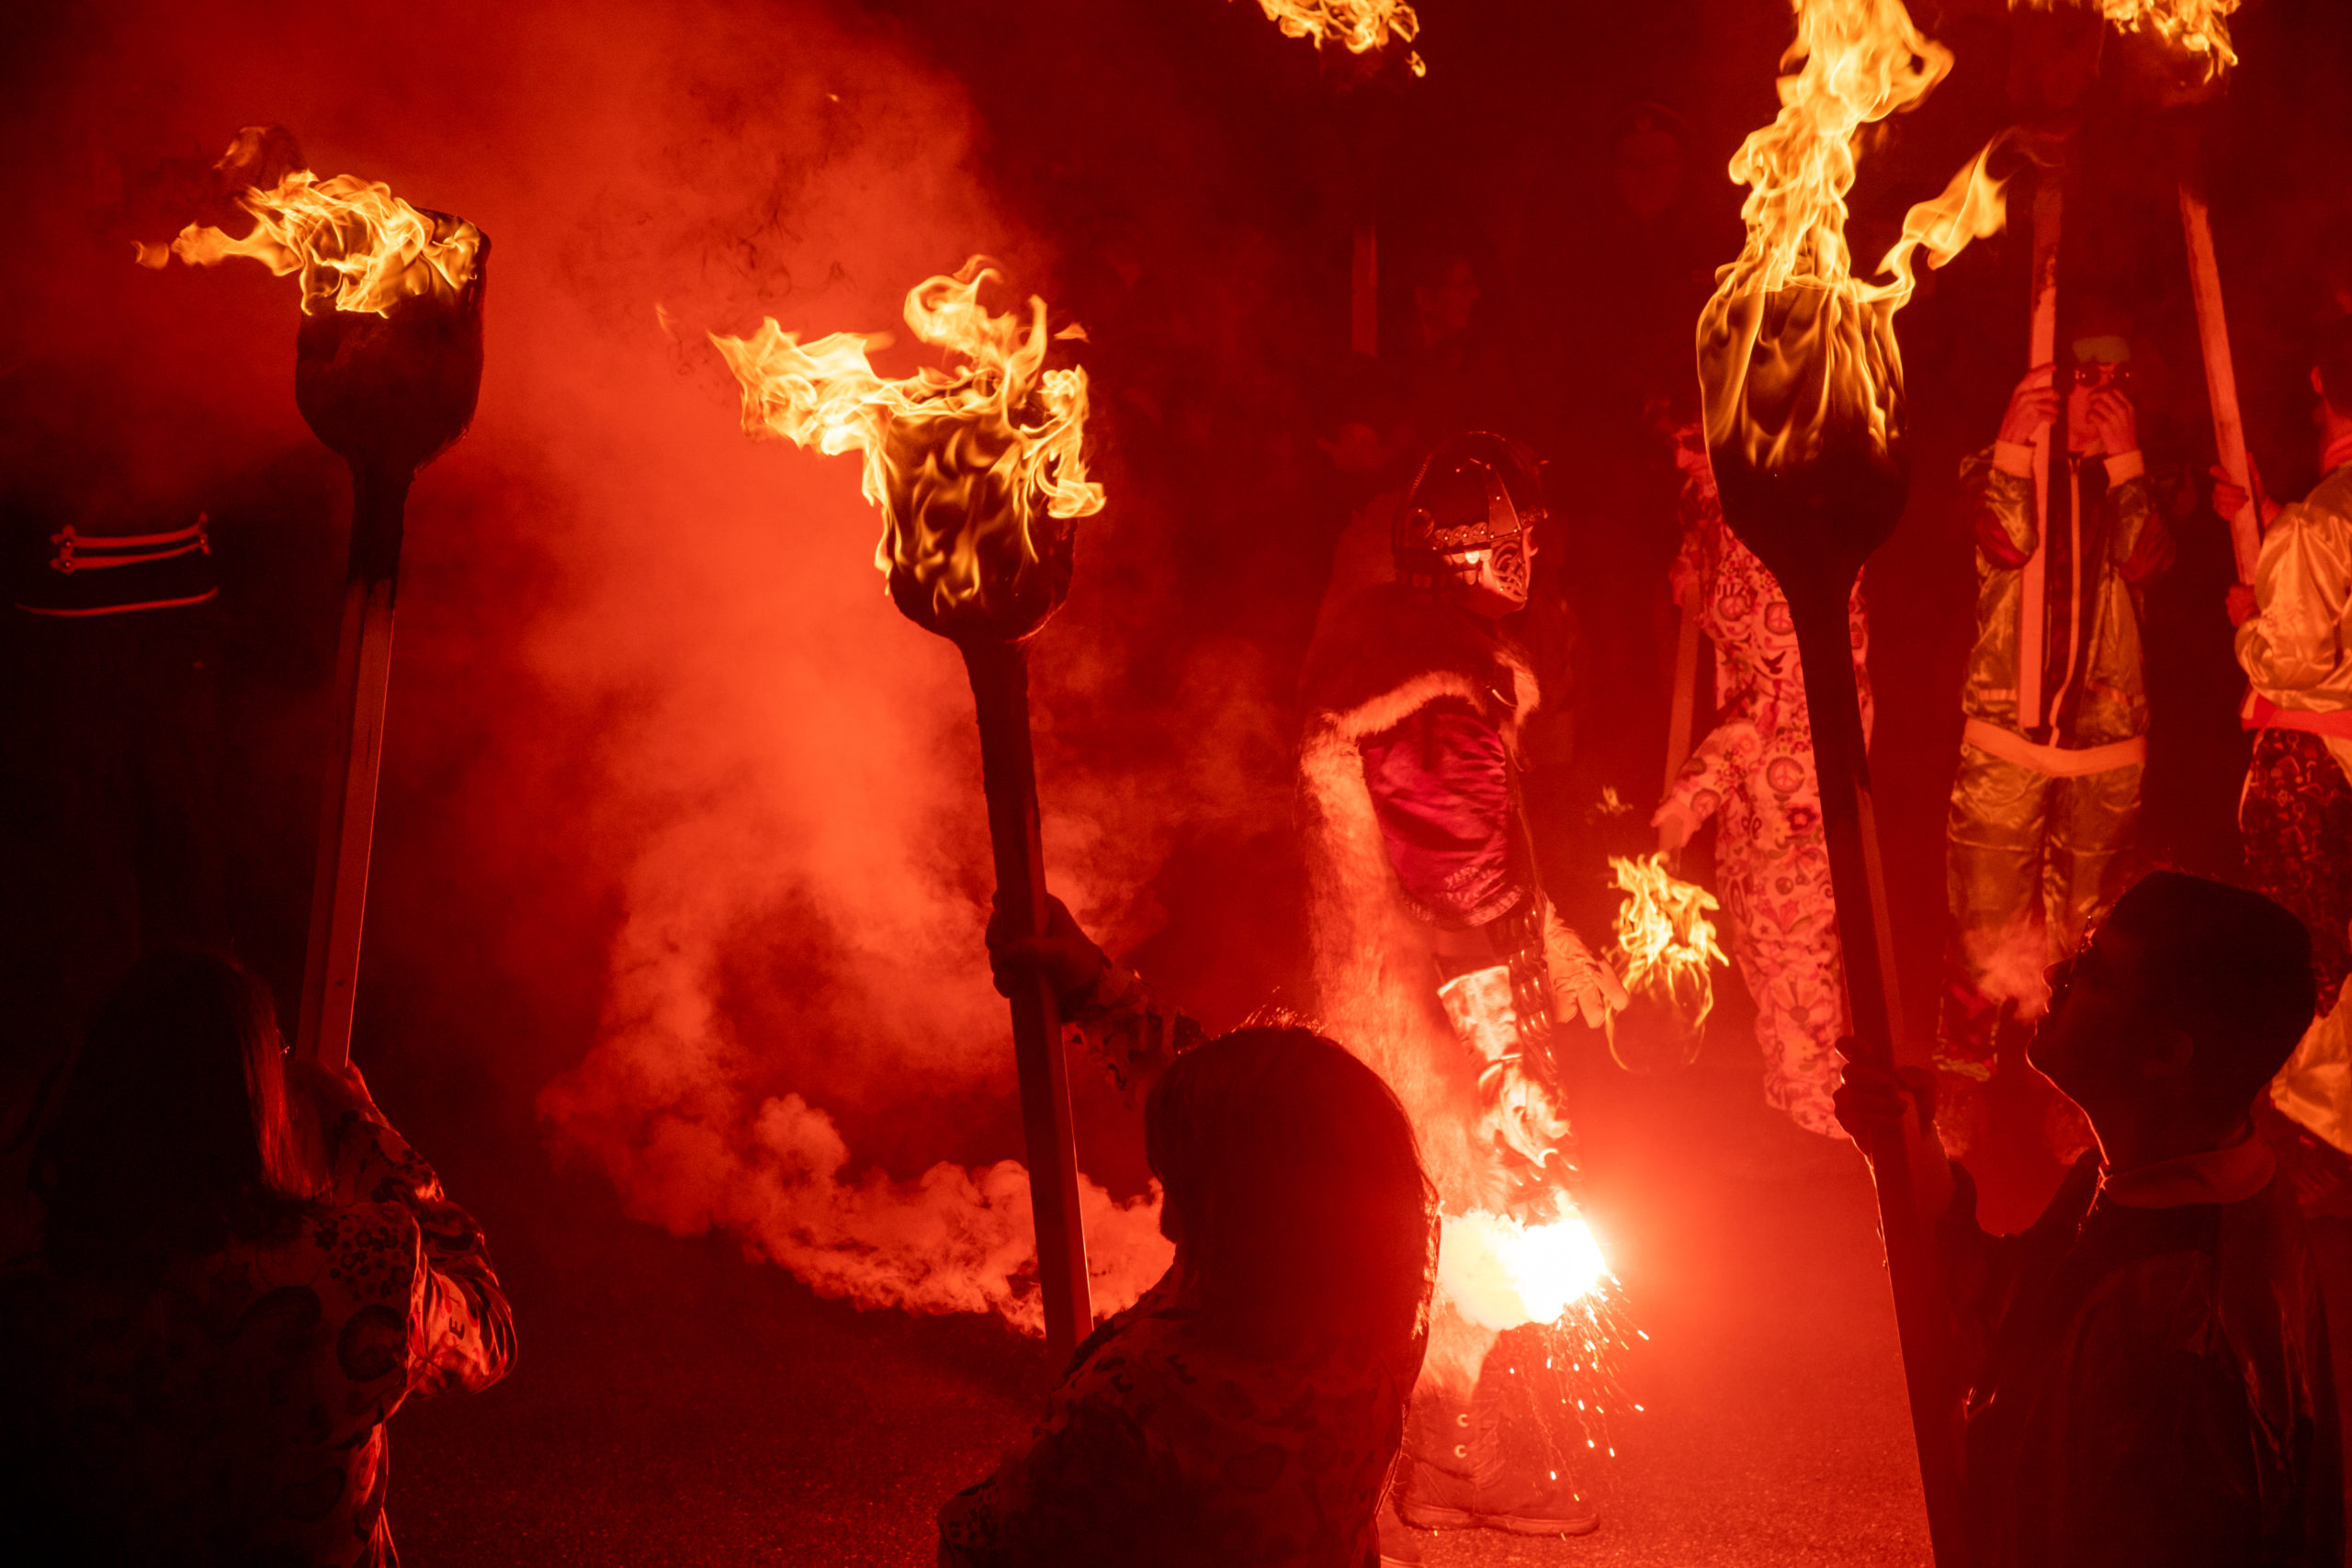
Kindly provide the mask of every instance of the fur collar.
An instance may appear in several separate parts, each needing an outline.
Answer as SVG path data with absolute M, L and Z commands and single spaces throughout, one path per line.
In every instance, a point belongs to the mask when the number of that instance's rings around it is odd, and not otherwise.
M 1310 727 L 1351 741 L 1389 728 L 1430 704 L 1445 697 L 1458 697 L 1499 718 L 1513 734 L 1540 700 L 1530 662 L 1523 651 L 1491 622 L 1431 592 L 1387 582 L 1361 590 L 1337 607 L 1308 654 L 1303 685 Z

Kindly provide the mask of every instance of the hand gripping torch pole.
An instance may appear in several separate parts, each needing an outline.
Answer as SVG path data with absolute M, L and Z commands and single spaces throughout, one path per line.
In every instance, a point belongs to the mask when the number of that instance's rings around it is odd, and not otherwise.
M 481 314 L 489 243 L 482 240 L 469 280 L 452 293 L 426 292 L 401 299 L 382 314 L 326 310 L 305 317 L 297 342 L 296 401 L 316 434 L 349 465 L 355 502 L 334 689 L 331 767 L 324 789 L 297 1039 L 302 1056 L 333 1067 L 348 1060 L 390 674 L 392 633 L 406 497 L 415 474 L 463 434 L 475 410 L 482 365 Z M 457 221 L 434 213 L 446 234 Z

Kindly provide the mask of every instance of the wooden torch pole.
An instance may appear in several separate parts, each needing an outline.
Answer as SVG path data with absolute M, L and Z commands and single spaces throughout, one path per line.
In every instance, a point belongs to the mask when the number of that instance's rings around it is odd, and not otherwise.
M 1011 1007 L 1048 1351 L 1057 1369 L 1093 1328 L 1061 1021 L 1055 997 L 1042 976 L 1032 975 L 1017 982 Z M 976 702 L 1000 912 L 1012 931 L 1041 936 L 1047 931 L 1047 907 L 1028 705 L 1025 654 L 1021 645 L 977 640 L 960 641 Z
M 1851 1030 L 1855 1058 L 1891 1069 L 1902 1015 L 1888 908 L 1848 624 L 1852 576 L 1823 571 L 1783 579 L 1795 626 L 1815 751 Z M 1964 1568 L 1967 1562 L 1960 1434 L 1960 1393 L 1951 1342 L 1950 1312 L 1929 1223 L 1918 1209 L 1902 1134 L 1898 1130 L 1870 1150 L 1934 1561 L 1938 1568 Z
M 347 578 L 338 653 L 330 773 L 323 794 L 297 1042 L 301 1056 L 337 1070 L 348 1061 L 386 709 L 404 506 L 413 476 L 354 469 L 354 508 Z
M 2021 571 L 2017 662 L 2018 729 L 2030 737 L 2042 728 L 2046 566 L 2050 527 L 2049 491 L 2054 423 L 2037 433 L 2033 446 L 2033 497 L 2036 536 L 2034 547 Z M 2055 366 L 2060 243 L 2064 188 L 2059 167 L 2046 164 L 2037 177 L 2033 206 L 2032 292 L 2029 355 L 2030 367 Z M 2064 395 L 2062 390 L 2060 418 L 2063 423 Z
M 2229 522 L 2239 581 L 2253 583 L 2261 547 L 2261 528 L 2256 512 L 2224 308 L 2206 200 L 2194 172 L 2185 168 L 2177 188 L 2199 339 L 2220 465 L 2248 499 Z

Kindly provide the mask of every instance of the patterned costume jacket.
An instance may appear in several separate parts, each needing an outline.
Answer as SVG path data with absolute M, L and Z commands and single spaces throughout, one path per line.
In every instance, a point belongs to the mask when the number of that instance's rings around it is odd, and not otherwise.
M 1766 1057 L 1766 1100 L 1809 1131 L 1842 1138 L 1828 1101 L 1838 1084 L 1837 1041 L 1846 1032 L 1844 995 L 1833 897 L 1802 670 L 1789 608 L 1768 568 L 1726 527 L 1711 474 L 1702 459 L 1685 472 L 1683 568 L 1702 604 L 1701 625 L 1715 647 L 1719 719 L 1675 778 L 1667 798 L 1695 823 L 1717 818 L 1716 870 L 1732 952 L 1758 1009 L 1757 1032 Z M 1849 637 L 1865 738 L 1872 727 L 1873 706 L 1867 666 L 1868 626 L 1859 582 L 1849 600 Z
M 409 1395 L 481 1390 L 503 1376 L 514 1351 L 510 1313 L 478 1228 L 401 1135 L 380 1121 L 349 1111 L 328 1131 L 334 1179 L 328 1200 L 283 1234 L 176 1263 L 152 1292 L 138 1292 L 30 1267 L 9 1277 L 0 1312 L 16 1342 L 9 1381 L 30 1376 L 30 1385 L 0 1390 L 19 1414 L 38 1412 L 43 1438 L 36 1452 L 10 1454 L 15 1483 L 44 1486 L 40 1502 L 72 1517 L 94 1561 L 115 1561 L 134 1544 L 167 1562 L 266 1562 L 294 1568 L 390 1568 L 398 1562 L 384 1509 L 390 1461 L 386 1422 Z

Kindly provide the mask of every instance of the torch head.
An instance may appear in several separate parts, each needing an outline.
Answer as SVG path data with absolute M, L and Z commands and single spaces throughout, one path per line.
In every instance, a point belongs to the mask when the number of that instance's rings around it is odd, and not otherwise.
M 427 290 L 393 300 L 380 312 L 329 309 L 304 315 L 297 338 L 296 401 L 313 432 L 356 471 L 411 476 L 459 438 L 474 415 L 483 365 L 482 309 L 490 243 L 483 235 L 469 278 L 454 290 Z M 442 236 L 455 231 L 460 220 L 446 214 L 428 213 Z
M 1868 557 L 1890 537 L 1906 502 L 1908 481 L 1900 358 L 1894 346 L 1891 313 L 1880 303 L 1818 288 L 1794 288 L 1713 301 L 1702 321 L 1700 358 L 1709 455 L 1727 525 L 1770 570 L 1792 605 L 1824 603 L 1839 607 Z
M 892 529 L 882 559 L 892 602 L 915 625 L 960 643 L 1019 644 L 1035 636 L 1067 598 L 1073 578 L 1075 519 L 1057 518 L 1032 504 L 1023 526 L 1015 433 L 945 412 L 931 418 L 920 411 L 894 417 L 885 433 L 887 514 L 909 525 Z M 941 592 L 944 581 L 962 585 L 957 592 Z

